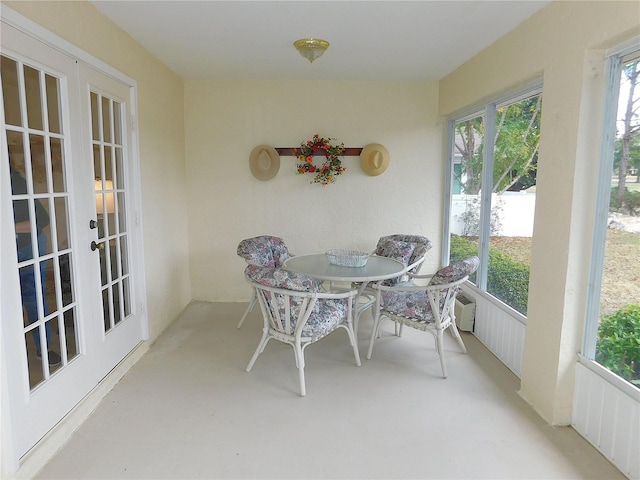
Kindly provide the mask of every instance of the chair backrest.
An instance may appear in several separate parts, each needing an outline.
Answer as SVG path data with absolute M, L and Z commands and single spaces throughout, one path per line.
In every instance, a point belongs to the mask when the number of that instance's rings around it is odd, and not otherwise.
M 479 260 L 477 256 L 472 256 L 438 270 L 432 277 L 425 290 L 401 291 L 394 290 L 393 287 L 382 287 L 377 301 L 382 305 L 383 310 L 399 316 L 415 320 L 419 323 L 428 324 L 435 324 L 436 328 L 445 328 L 452 321 L 455 299 L 462 285 L 479 266 Z
M 379 240 L 374 254 L 391 258 L 401 261 L 404 265 L 409 267 L 407 271 L 413 274 L 417 274 L 422 264 L 426 258 L 426 254 L 432 248 L 432 242 L 426 237 L 418 235 L 402 234 L 392 234 L 394 235 L 383 236 Z M 402 281 L 406 280 L 406 278 L 400 277 L 401 278 L 388 280 L 383 283 L 387 285 L 394 285 Z
M 245 239 L 240 242 L 237 248 L 237 254 L 241 257 L 245 259 L 248 264 L 274 268 L 282 266 L 285 260 L 289 258 L 290 254 L 286 245 L 282 239 L 278 237 L 266 235 L 263 235 Z
M 479 258 L 476 256 L 471 256 L 442 268 L 435 273 L 431 278 L 426 290 L 429 305 L 426 314 L 426 319 L 431 315 L 437 327 L 446 326 L 454 317 L 453 311 L 456 297 L 462 285 L 468 278 L 479 267 Z
M 431 278 L 428 285 L 441 285 L 455 282 L 471 275 L 476 271 L 479 265 L 479 258 L 476 256 L 471 256 L 451 264 L 438 270 Z
M 321 291 L 322 282 L 311 277 L 279 268 L 272 268 L 249 265 L 245 270 L 245 276 L 256 290 L 265 321 L 270 328 L 286 335 L 294 336 L 298 334 L 304 337 L 315 337 L 320 338 L 327 334 L 351 315 L 352 307 L 352 300 L 356 292 L 352 291 L 337 294 L 333 293 L 326 293 Z

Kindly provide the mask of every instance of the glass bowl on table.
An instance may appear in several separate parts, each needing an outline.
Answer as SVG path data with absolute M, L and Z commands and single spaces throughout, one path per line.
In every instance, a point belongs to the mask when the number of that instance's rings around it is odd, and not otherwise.
M 331 264 L 339 266 L 352 267 L 361 267 L 365 266 L 369 257 L 369 253 L 351 250 L 333 249 L 325 252 Z

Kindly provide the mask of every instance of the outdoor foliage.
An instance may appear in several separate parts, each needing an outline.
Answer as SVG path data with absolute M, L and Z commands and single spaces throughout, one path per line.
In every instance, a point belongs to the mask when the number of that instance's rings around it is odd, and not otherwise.
M 540 138 L 541 105 L 542 95 L 537 95 L 524 100 L 498 108 L 496 118 L 495 145 L 493 155 L 493 182 L 491 192 L 502 193 L 517 185 L 519 190 L 535 184 L 538 150 Z M 485 130 L 484 118 L 480 116 L 456 124 L 456 137 L 455 148 L 461 156 L 462 168 L 458 180 L 462 186 L 465 194 L 475 195 L 480 192 Z
M 629 139 L 626 150 L 624 150 L 624 140 L 622 137 L 616 138 L 614 148 L 614 170 L 619 171 L 621 163 L 623 163 L 623 149 L 627 154 L 628 158 L 627 163 L 628 170 L 626 173 L 631 174 L 636 176 L 635 182 L 640 184 L 640 131 L 637 131 L 636 134 Z
M 636 385 L 640 386 L 640 305 L 629 305 L 603 318 L 600 324 L 596 352 L 596 361 L 621 377 Z
M 633 191 L 625 188 L 620 196 L 618 187 L 611 187 L 610 210 L 613 211 L 634 216 L 640 215 L 640 191 Z
M 626 178 L 631 166 L 635 165 L 637 161 L 634 150 L 637 148 L 637 139 L 640 134 L 640 95 L 636 94 L 635 91 L 640 81 L 640 62 L 636 60 L 629 63 L 623 67 L 622 72 L 621 85 L 628 85 L 628 90 L 626 100 L 626 104 L 620 108 L 618 122 L 618 145 L 616 145 L 616 151 L 619 147 L 620 152 L 615 154 L 615 162 L 618 173 L 618 203 L 624 203 L 623 195 L 625 194 L 626 186 Z
M 489 248 L 489 261 L 487 281 L 487 291 L 525 316 L 527 313 L 528 292 L 530 267 L 526 264 L 515 260 L 494 248 Z M 477 243 L 467 238 L 456 235 L 451 235 L 451 262 L 460 260 L 471 255 L 477 255 L 478 251 Z M 475 276 L 470 279 L 475 282 Z

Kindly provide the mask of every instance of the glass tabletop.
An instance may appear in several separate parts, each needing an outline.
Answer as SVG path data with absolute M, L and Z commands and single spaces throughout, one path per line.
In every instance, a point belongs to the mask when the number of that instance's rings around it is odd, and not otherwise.
M 283 267 L 290 271 L 307 275 L 321 280 L 355 282 L 365 282 L 382 280 L 397 277 L 405 273 L 406 267 L 403 263 L 396 260 L 385 257 L 377 256 L 370 256 L 365 266 L 361 267 L 350 267 L 334 265 L 330 263 L 326 254 L 322 253 L 320 254 L 314 254 L 302 255 L 291 257 L 285 261 Z

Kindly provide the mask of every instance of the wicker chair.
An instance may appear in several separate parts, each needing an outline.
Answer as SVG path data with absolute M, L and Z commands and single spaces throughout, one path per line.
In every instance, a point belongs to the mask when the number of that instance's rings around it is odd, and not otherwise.
M 443 342 L 443 332 L 449 328 L 462 350 L 466 354 L 466 348 L 456 326 L 454 310 L 455 299 L 460 287 L 479 266 L 479 260 L 477 256 L 472 256 L 443 268 L 432 275 L 416 276 L 416 278 L 430 278 L 428 286 L 404 285 L 389 286 L 382 283 L 373 284 L 373 288 L 376 292 L 374 307 L 374 323 L 367 356 L 370 360 L 375 340 L 378 336 L 382 319 L 387 318 L 393 321 L 398 325 L 405 325 L 412 328 L 431 333 L 435 339 L 436 348 L 440 358 L 443 378 L 447 378 L 447 370 L 445 360 Z
M 282 266 L 285 260 L 291 256 L 286 245 L 282 239 L 278 237 L 266 235 L 263 235 L 245 239 L 240 242 L 237 248 L 237 255 L 243 258 L 250 265 L 254 265 L 274 268 Z M 253 309 L 257 300 L 255 289 L 252 293 L 252 298 L 248 306 L 238 324 L 236 328 L 241 328 L 247 316 Z
M 395 234 L 381 237 L 378 242 L 373 254 L 390 258 L 400 261 L 407 267 L 406 273 L 400 277 L 383 281 L 383 285 L 390 286 L 408 282 L 417 275 L 425 259 L 428 252 L 432 246 L 432 242 L 426 237 L 418 235 L 404 234 Z M 376 292 L 371 286 L 367 286 L 358 299 L 359 303 L 355 320 L 355 327 L 357 332 L 359 322 L 359 318 L 364 311 L 373 306 L 375 299 Z M 395 333 L 400 334 L 399 330 Z
M 407 266 L 407 274 L 398 278 L 385 281 L 385 285 L 393 285 L 411 280 L 411 278 L 418 274 L 419 270 L 426 258 L 427 253 L 432 247 L 432 242 L 426 237 L 418 235 L 402 234 L 395 234 L 382 237 L 379 240 L 374 254 L 399 260 Z
M 357 291 L 353 290 L 339 293 L 330 293 L 321 291 L 321 281 L 278 268 L 268 268 L 249 265 L 245 270 L 245 276 L 255 290 L 263 314 L 264 324 L 262 337 L 246 369 L 249 373 L 257 358 L 264 350 L 268 341 L 272 338 L 289 345 L 294 349 L 295 359 L 299 374 L 300 396 L 306 396 L 304 350 L 307 346 L 320 340 L 339 328 L 346 330 L 354 355 L 357 367 L 361 365 L 359 353 L 352 322 L 352 303 Z

